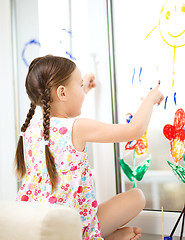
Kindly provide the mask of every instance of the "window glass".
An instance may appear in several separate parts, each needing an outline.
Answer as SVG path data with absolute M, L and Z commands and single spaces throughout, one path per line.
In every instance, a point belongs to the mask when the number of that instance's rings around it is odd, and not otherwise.
M 125 160 L 123 162 L 123 168 L 128 167 L 124 172 L 121 168 L 122 191 L 132 188 L 134 184 L 143 190 L 147 199 L 146 209 L 160 209 L 162 205 L 165 210 L 182 210 L 185 197 L 185 185 L 183 177 L 179 180 L 177 174 L 185 170 L 185 162 L 182 157 L 184 152 L 184 137 L 179 140 L 178 129 L 179 124 L 174 124 L 174 120 L 175 112 L 181 108 L 185 110 L 184 92 L 185 82 L 184 83 L 185 76 L 184 72 L 185 66 L 185 3 L 183 0 L 175 1 L 167 0 L 169 1 L 151 1 L 143 0 L 123 1 L 113 0 L 113 18 L 115 58 L 118 111 L 119 123 L 126 123 L 127 113 L 134 115 L 136 111 L 141 103 L 141 97 L 145 97 L 148 92 L 157 85 L 160 79 L 160 89 L 163 93 L 165 98 L 160 106 L 154 106 L 153 115 L 146 134 L 134 148 L 136 150 L 125 151 L 126 144 L 120 144 L 120 158 Z M 163 133 L 163 129 L 166 124 L 173 125 L 166 130 L 168 136 L 171 131 L 177 133 L 170 141 Z M 184 135 L 184 123 L 182 123 L 181 130 Z M 174 174 L 172 167 L 179 171 Z M 180 117 L 178 121 L 182 122 L 184 117 Z M 145 154 L 139 155 L 141 151 L 145 152 L 147 150 Z M 136 143 L 132 141 L 132 146 Z M 143 163 L 143 166 L 138 166 Z M 148 170 L 144 173 L 148 167 Z

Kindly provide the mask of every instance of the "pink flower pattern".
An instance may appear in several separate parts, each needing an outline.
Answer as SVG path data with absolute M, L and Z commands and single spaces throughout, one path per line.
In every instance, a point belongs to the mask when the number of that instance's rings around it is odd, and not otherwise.
M 92 174 L 87 162 L 88 158 L 86 149 L 82 152 L 77 151 L 73 146 L 71 137 L 73 124 L 76 119 L 65 119 L 52 117 L 50 121 L 50 134 L 49 147 L 53 157 L 58 174 L 57 190 L 52 194 L 50 180 L 47 171 L 45 159 L 43 131 L 43 124 L 42 120 L 29 126 L 25 133 L 24 145 L 25 151 L 25 160 L 27 168 L 27 174 L 23 180 L 16 199 L 18 201 L 27 201 L 31 202 L 35 201 L 42 202 L 47 202 L 51 204 L 61 204 L 72 208 L 78 211 L 81 217 L 83 227 L 82 231 L 83 235 L 83 240 L 91 240 L 98 239 L 102 240 L 97 214 L 96 215 L 98 206 L 95 195 L 95 192 Z

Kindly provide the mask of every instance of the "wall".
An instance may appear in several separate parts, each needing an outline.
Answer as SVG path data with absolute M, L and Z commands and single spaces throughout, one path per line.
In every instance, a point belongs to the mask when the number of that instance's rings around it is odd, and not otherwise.
M 36 0 L 28 1 L 30 0 L 12 0 L 14 3 L 14 16 L 13 20 L 14 24 L 14 35 L 13 37 L 15 41 L 14 52 L 16 55 L 15 63 L 17 72 L 16 74 L 17 78 L 17 94 L 18 94 L 17 98 L 18 116 L 17 123 L 19 127 L 18 131 L 20 131 L 20 126 L 24 123 L 27 113 L 29 109 L 30 102 L 27 96 L 25 86 L 25 80 L 28 68 L 23 60 L 24 58 L 28 65 L 29 65 L 31 61 L 35 58 L 39 56 L 40 48 L 38 44 L 29 44 L 32 40 L 37 41 L 39 40 L 39 35 L 38 12 L 38 1 Z M 23 55 L 23 50 L 25 50 Z M 38 113 L 38 111 L 35 112 Z
M 1 111 L 0 118 L 0 199 L 14 199 L 16 195 L 17 185 L 15 176 L 13 172 L 12 164 L 14 159 L 15 141 L 15 127 L 14 100 L 13 77 L 12 57 L 11 36 L 11 18 L 10 1 L 4 0 L 0 0 L 0 31 L 1 35 L 0 40 L 0 71 L 1 75 L 0 80 L 0 107 Z

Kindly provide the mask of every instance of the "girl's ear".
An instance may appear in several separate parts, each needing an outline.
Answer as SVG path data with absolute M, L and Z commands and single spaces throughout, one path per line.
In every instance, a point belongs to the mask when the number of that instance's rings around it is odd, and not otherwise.
M 61 101 L 65 101 L 66 97 L 66 91 L 65 87 L 61 85 L 62 86 L 59 86 L 56 90 L 57 95 L 58 97 Z

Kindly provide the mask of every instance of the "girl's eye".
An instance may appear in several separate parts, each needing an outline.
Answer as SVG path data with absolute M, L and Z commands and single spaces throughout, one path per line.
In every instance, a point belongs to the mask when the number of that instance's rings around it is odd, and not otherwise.
M 170 12 L 169 10 L 166 14 L 166 19 L 169 20 L 170 16 Z

